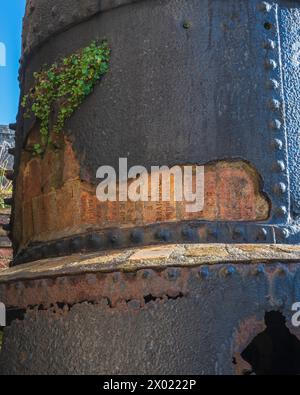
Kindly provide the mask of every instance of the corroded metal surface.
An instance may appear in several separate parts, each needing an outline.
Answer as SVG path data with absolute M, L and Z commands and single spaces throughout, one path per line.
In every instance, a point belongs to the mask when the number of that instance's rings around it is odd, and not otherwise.
M 291 327 L 292 305 L 299 296 L 300 273 L 298 264 L 271 263 L 264 265 L 244 264 L 203 265 L 192 268 L 171 267 L 163 270 L 156 269 L 140 270 L 134 273 L 104 273 L 99 276 L 94 274 L 58 278 L 54 281 L 33 280 L 26 285 L 18 283 L 10 286 L 16 288 L 11 294 L 8 289 L 7 296 L 14 298 L 19 291 L 20 298 L 15 300 L 24 310 L 15 312 L 15 318 L 5 330 L 3 350 L 0 356 L 0 373 L 13 373 L 118 374 L 243 374 L 250 368 L 241 358 L 240 354 L 258 332 L 264 329 L 264 312 L 274 310 L 284 313 L 290 331 L 300 338 L 299 328 Z M 29 307 L 24 304 L 33 302 L 42 303 Z M 82 298 L 90 303 L 75 303 Z
M 54 303 L 61 303 L 74 304 L 84 300 L 98 302 L 103 299 L 107 299 L 112 307 L 130 300 L 136 300 L 142 307 L 145 303 L 145 298 L 149 295 L 154 298 L 175 297 L 187 294 L 190 281 L 194 278 L 210 276 L 209 271 L 218 272 L 221 279 L 238 272 L 244 276 L 257 276 L 261 274 L 268 276 L 269 280 L 276 274 L 287 275 L 284 268 L 295 270 L 300 259 L 300 247 L 293 246 L 227 245 L 169 245 L 162 247 L 150 247 L 141 249 L 120 251 L 120 253 L 80 255 L 37 262 L 9 269 L 0 274 L 0 298 L 6 305 L 21 308 L 36 305 L 49 306 Z
M 26 144 L 38 133 L 38 125 L 34 119 L 24 121 L 22 107 L 19 112 L 16 135 L 15 193 L 12 216 L 15 264 L 82 251 L 90 251 L 88 237 L 111 226 L 108 232 L 100 234 L 94 250 L 125 247 L 162 242 L 220 242 L 279 243 L 294 244 L 299 242 L 298 205 L 298 159 L 299 144 L 297 136 L 299 114 L 294 86 L 298 86 L 299 2 L 278 0 L 268 3 L 257 0 L 206 1 L 202 0 L 100 1 L 74 2 L 40 1 L 28 1 L 24 29 L 24 41 L 21 80 L 22 93 L 26 93 L 33 83 L 33 74 L 44 64 L 50 64 L 82 48 L 95 39 L 106 37 L 112 50 L 109 71 L 101 83 L 66 124 L 63 136 L 70 144 L 63 160 L 49 152 L 40 166 L 49 170 L 49 163 L 56 164 L 63 176 L 59 186 L 49 181 L 58 178 L 41 173 L 43 194 L 30 198 L 28 191 L 35 192 L 34 188 L 22 189 L 23 169 Z M 155 219 L 151 206 L 146 214 L 158 225 L 154 228 L 139 219 L 144 212 L 134 205 L 126 207 L 108 207 L 109 216 L 95 208 L 96 169 L 103 164 L 118 168 L 119 157 L 128 157 L 128 166 L 142 165 L 149 169 L 154 165 L 208 164 L 220 161 L 227 163 L 236 160 L 246 163 L 256 172 L 252 185 L 260 184 L 259 192 L 268 199 L 268 207 L 255 216 L 248 205 L 257 195 L 257 191 L 243 200 L 245 210 L 239 215 L 238 191 L 245 183 L 237 174 L 231 182 L 237 187 L 228 191 L 220 178 L 218 186 L 211 182 L 207 189 L 209 196 L 206 200 L 213 215 L 203 215 L 188 220 L 190 227 L 186 230 L 181 228 L 179 210 L 173 212 L 164 204 Z M 78 192 L 64 175 L 77 167 L 78 172 L 71 177 L 86 188 L 76 208 L 70 198 Z M 133 229 L 119 232 L 124 223 L 115 219 L 125 215 Z M 38 162 L 23 170 L 29 177 L 37 173 Z M 59 228 L 53 222 L 52 210 L 59 213 L 57 218 L 65 223 Z M 70 217 L 80 212 L 79 224 L 74 225 Z M 221 197 L 228 197 L 232 204 L 218 200 L 218 190 Z M 235 208 L 235 218 L 227 207 Z M 168 226 L 173 219 L 179 226 Z M 67 207 L 62 214 L 58 207 Z

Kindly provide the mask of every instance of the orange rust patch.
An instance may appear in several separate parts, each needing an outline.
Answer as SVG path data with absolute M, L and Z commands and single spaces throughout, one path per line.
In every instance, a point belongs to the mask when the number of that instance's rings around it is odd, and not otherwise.
M 15 194 L 15 214 L 14 237 L 15 241 L 19 247 L 24 247 L 30 241 L 47 241 L 74 234 L 83 232 L 90 228 L 101 229 L 115 226 L 122 227 L 128 227 L 148 225 L 160 222 L 168 222 L 188 220 L 225 221 L 260 221 L 268 219 L 270 208 L 269 201 L 261 191 L 261 182 L 260 177 L 256 170 L 244 161 L 220 161 L 205 165 L 204 200 L 204 207 L 203 211 L 192 213 L 186 212 L 187 202 L 176 202 L 173 195 L 175 183 L 173 177 L 170 184 L 171 194 L 171 201 L 145 202 L 98 202 L 96 195 L 96 186 L 80 179 L 79 173 L 80 167 L 70 142 L 62 135 L 56 137 L 56 143 L 61 148 L 55 151 L 49 148 L 43 157 L 33 157 L 31 153 L 24 150 L 21 157 L 21 162 Z M 33 131 L 27 145 L 33 144 L 36 131 Z M 160 180 L 159 190 L 161 198 L 162 180 Z M 195 191 L 195 176 L 192 183 Z M 151 183 L 149 176 L 149 192 Z

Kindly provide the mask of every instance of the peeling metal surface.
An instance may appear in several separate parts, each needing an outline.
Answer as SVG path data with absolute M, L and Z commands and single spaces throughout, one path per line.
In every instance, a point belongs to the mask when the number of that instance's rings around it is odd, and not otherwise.
M 128 157 L 130 165 L 162 165 L 161 157 L 168 166 L 180 163 L 203 163 L 228 158 L 246 160 L 262 176 L 263 190 L 271 199 L 272 207 L 270 219 L 253 226 L 248 222 L 239 224 L 231 223 L 226 226 L 212 221 L 203 224 L 208 235 L 203 242 L 299 243 L 300 229 L 297 218 L 297 157 L 298 143 L 295 138 L 297 119 L 295 99 L 292 89 L 296 82 L 295 69 L 289 58 L 296 59 L 297 53 L 287 45 L 288 33 L 292 32 L 292 42 L 297 45 L 299 2 L 278 0 L 266 3 L 257 0 L 203 1 L 151 1 L 75 2 L 71 8 L 68 1 L 63 3 L 59 19 L 55 16 L 57 1 L 45 2 L 28 1 L 24 34 L 31 46 L 37 48 L 23 66 L 25 73 L 22 78 L 22 91 L 26 92 L 33 82 L 32 75 L 45 63 L 49 64 L 84 46 L 93 39 L 106 37 L 112 48 L 110 71 L 101 84 L 67 123 L 65 132 L 71 140 L 80 164 L 81 179 L 95 184 L 96 169 L 103 163 L 117 167 L 118 157 Z M 33 124 L 23 122 L 20 110 L 17 132 L 17 152 L 15 174 L 18 174 L 18 158 L 23 144 Z M 49 256 L 37 248 L 29 248 L 24 257 L 19 257 L 19 263 L 54 255 L 58 245 L 54 245 Z M 166 242 L 186 242 L 171 231 L 172 239 Z M 104 250 L 110 247 L 109 235 L 104 235 Z M 149 244 L 159 242 L 153 233 L 149 239 Z M 131 245 L 120 240 L 120 247 Z M 29 20 L 32 31 L 28 34 Z M 125 232 L 124 239 L 131 237 Z M 53 21 L 49 29 L 49 18 Z M 120 125 L 127 132 L 122 133 Z
M 28 308 L 23 320 L 15 320 L 5 329 L 3 350 L 0 356 L 0 372 L 9 374 L 20 373 L 115 374 L 243 374 L 247 367 L 239 361 L 233 362 L 250 339 L 259 332 L 265 311 L 277 310 L 283 312 L 289 323 L 292 315 L 291 307 L 297 296 L 295 292 L 299 287 L 300 273 L 299 264 L 289 264 L 273 263 L 259 270 L 256 264 L 236 264 L 234 272 L 230 265 L 206 265 L 195 268 L 169 268 L 165 270 L 141 270 L 134 274 L 124 273 L 103 274 L 99 277 L 92 273 L 76 282 L 75 278 L 62 278 L 43 286 L 39 280 L 31 284 L 32 297 L 36 293 L 35 299 L 40 301 L 53 290 L 52 306 Z M 86 298 L 88 293 L 91 303 L 66 304 L 81 297 Z M 26 289 L 19 285 L 14 292 L 21 292 L 26 299 Z M 77 288 L 77 297 L 72 299 L 72 289 Z M 300 338 L 299 327 L 292 330 Z M 57 303 L 53 300 L 62 298 L 64 291 L 64 300 Z
M 284 300 L 284 282 L 289 275 L 289 270 L 295 271 L 300 260 L 300 251 L 298 247 L 274 246 L 258 246 L 240 245 L 232 246 L 228 245 L 210 246 L 169 245 L 164 247 L 148 248 L 137 250 L 126 250 L 119 254 L 92 255 L 83 257 L 79 256 L 71 258 L 43 261 L 6 270 L 0 274 L 0 299 L 8 306 L 23 308 L 34 305 L 48 306 L 54 303 L 74 304 L 86 300 L 93 302 L 98 302 L 102 299 L 106 299 L 112 307 L 130 300 L 137 300 L 142 307 L 145 303 L 145 297 L 149 295 L 154 298 L 174 297 L 187 295 L 190 281 L 194 278 L 209 277 L 211 272 L 219 274 L 219 278 L 225 281 L 232 276 L 239 275 L 256 277 L 260 275 L 267 276 L 273 288 L 271 294 L 283 292 L 280 300 Z M 278 277 L 276 281 L 273 285 L 273 279 Z

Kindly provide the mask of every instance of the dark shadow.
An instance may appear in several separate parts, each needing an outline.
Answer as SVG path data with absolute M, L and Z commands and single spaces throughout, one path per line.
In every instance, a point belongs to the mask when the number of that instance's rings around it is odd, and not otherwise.
M 257 335 L 241 354 L 242 358 L 252 366 L 253 372 L 257 375 L 295 375 L 300 374 L 300 342 L 295 335 L 291 334 L 289 330 L 285 325 L 286 321 L 284 316 L 279 311 L 273 311 L 265 313 L 265 323 L 267 328 L 261 333 Z

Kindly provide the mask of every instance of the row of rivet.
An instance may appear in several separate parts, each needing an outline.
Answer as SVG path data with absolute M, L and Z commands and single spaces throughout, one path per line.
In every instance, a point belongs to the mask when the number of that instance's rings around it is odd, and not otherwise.
M 93 273 L 74 275 L 44 279 L 35 279 L 4 283 L 0 284 L 0 296 L 5 295 L 8 290 L 13 289 L 21 293 L 26 289 L 43 288 L 50 288 L 56 285 L 64 290 L 69 286 L 75 286 L 84 280 L 88 286 L 92 287 L 97 285 L 98 281 L 109 279 L 115 284 L 122 283 L 124 287 L 123 281 L 136 279 L 136 281 L 155 281 L 158 276 L 170 282 L 175 282 L 180 279 L 187 270 L 191 270 L 191 274 L 202 280 L 215 278 L 216 276 L 223 278 L 239 275 L 244 276 L 258 276 L 267 274 L 266 266 L 263 262 L 258 264 L 244 265 L 229 264 L 209 265 L 191 269 L 176 267 L 169 267 L 163 270 L 147 269 L 138 270 L 135 272 Z M 276 277 L 283 278 L 292 275 L 296 275 L 297 271 L 290 271 L 290 267 L 282 265 L 282 263 L 272 264 L 272 272 Z
M 118 230 L 108 230 L 105 232 L 82 235 L 29 247 L 20 253 L 14 260 L 14 265 L 38 260 L 60 256 L 66 256 L 77 253 L 84 252 L 98 252 L 104 250 L 118 248 L 129 248 L 137 246 L 161 243 L 189 243 L 226 242 L 230 243 L 247 242 L 273 243 L 273 228 L 269 226 L 243 225 L 233 225 L 223 224 L 223 226 L 216 224 L 205 224 L 201 223 L 197 225 L 181 224 L 176 223 L 163 226 Z M 281 230 L 280 238 L 286 239 L 286 233 Z
M 280 133 L 282 134 L 283 124 L 279 117 L 283 110 L 281 101 L 277 95 L 276 96 L 268 99 L 267 102 L 267 109 L 276 114 L 272 120 L 269 123 L 268 127 L 274 134 L 271 139 L 271 147 L 276 153 L 276 157 L 275 161 L 271 166 L 271 171 L 274 175 L 273 190 L 276 200 L 280 201 L 282 197 L 286 196 L 287 188 L 286 183 L 278 178 L 280 174 L 284 174 L 286 170 L 286 165 L 283 154 L 284 144 L 285 146 L 284 139 L 281 138 Z M 268 90 L 272 91 L 273 95 L 279 90 L 281 77 L 278 62 L 270 56 L 265 61 L 265 68 L 269 75 L 266 85 Z M 267 2 L 263 1 L 258 6 L 259 10 L 267 16 L 267 20 L 263 20 L 265 30 L 274 35 L 274 31 L 275 27 L 269 22 L 269 18 L 272 12 L 275 12 L 274 6 Z M 263 44 L 263 47 L 269 55 L 270 52 L 279 57 L 277 45 L 272 36 L 271 38 L 266 39 Z M 279 219 L 288 216 L 288 210 L 285 203 L 281 205 L 278 201 L 277 208 L 274 204 L 273 214 Z M 286 231 L 280 231 L 279 237 L 286 239 Z

